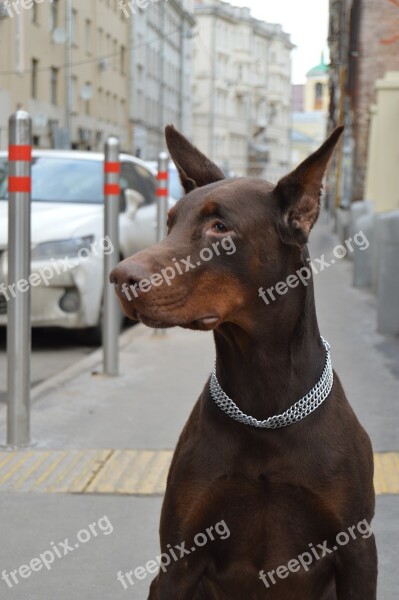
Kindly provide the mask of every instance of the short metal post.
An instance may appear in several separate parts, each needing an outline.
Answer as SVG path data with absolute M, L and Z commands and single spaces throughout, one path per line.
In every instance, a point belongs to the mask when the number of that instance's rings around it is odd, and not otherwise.
M 7 444 L 11 446 L 22 446 L 30 443 L 30 366 L 31 344 L 31 296 L 30 292 L 31 234 L 30 220 L 31 198 L 31 117 L 24 111 L 18 111 L 9 118 L 9 147 L 8 158 L 9 170 L 8 189 L 9 193 L 8 206 L 8 288 L 9 292 L 7 334 Z
M 158 159 L 157 192 L 157 241 L 160 242 L 166 237 L 166 228 L 168 207 L 169 185 L 169 174 L 168 170 L 169 166 L 169 155 L 165 152 L 161 152 Z
M 119 155 L 120 151 L 119 140 L 115 137 L 109 137 L 105 144 L 104 179 L 104 237 L 110 239 L 114 249 L 112 253 L 104 256 L 104 303 L 103 326 L 103 363 L 104 374 L 111 376 L 119 375 L 119 352 L 120 314 L 121 309 L 113 286 L 109 281 L 109 274 L 118 265 L 120 253 L 119 237 L 120 189 L 120 164 Z
M 167 228 L 166 228 L 168 208 L 169 186 L 169 155 L 165 152 L 160 152 L 158 159 L 157 190 L 157 242 L 161 242 L 167 235 Z M 154 336 L 165 335 L 166 333 L 166 329 L 154 329 Z

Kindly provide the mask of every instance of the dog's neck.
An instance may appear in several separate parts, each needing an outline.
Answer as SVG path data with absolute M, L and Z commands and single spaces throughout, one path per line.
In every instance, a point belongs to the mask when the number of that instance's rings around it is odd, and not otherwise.
M 256 418 L 262 420 L 285 411 L 314 387 L 321 375 L 325 359 L 325 350 L 321 341 L 316 315 L 313 288 L 311 283 L 301 299 L 301 304 L 293 311 L 291 306 L 284 309 L 273 307 L 275 313 L 266 317 L 264 312 L 270 308 L 259 303 L 255 310 L 251 309 L 251 317 L 254 327 L 244 327 L 232 324 L 224 324 L 214 334 L 216 347 L 217 377 L 222 388 L 234 401 L 243 412 Z

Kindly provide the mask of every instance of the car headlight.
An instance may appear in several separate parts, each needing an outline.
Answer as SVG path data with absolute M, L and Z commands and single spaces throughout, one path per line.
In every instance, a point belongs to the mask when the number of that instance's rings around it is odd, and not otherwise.
M 94 240 L 94 236 L 87 236 L 85 237 L 41 243 L 32 249 L 32 259 L 41 260 L 54 258 L 77 257 L 80 251 L 84 250 L 91 251 L 91 245 Z

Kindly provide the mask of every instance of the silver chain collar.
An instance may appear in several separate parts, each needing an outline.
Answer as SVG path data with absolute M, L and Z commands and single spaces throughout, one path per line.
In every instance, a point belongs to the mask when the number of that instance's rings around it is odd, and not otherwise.
M 225 394 L 218 381 L 216 374 L 216 364 L 212 373 L 210 383 L 210 389 L 211 395 L 217 406 L 233 419 L 246 425 L 250 425 L 258 428 L 273 429 L 282 428 L 295 423 L 301 420 L 310 414 L 323 403 L 330 393 L 333 383 L 333 372 L 330 351 L 330 346 L 327 341 L 321 338 L 326 351 L 325 365 L 321 376 L 316 385 L 302 398 L 282 414 L 276 415 L 262 421 L 258 420 L 251 416 L 247 415 L 241 411 L 231 398 Z

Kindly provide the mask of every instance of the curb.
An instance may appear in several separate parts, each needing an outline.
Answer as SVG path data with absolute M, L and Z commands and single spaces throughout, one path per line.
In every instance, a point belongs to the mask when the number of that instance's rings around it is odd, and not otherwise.
M 31 405 L 35 404 L 51 392 L 64 386 L 70 381 L 85 372 L 93 371 L 95 367 L 102 366 L 103 347 L 100 347 L 87 356 L 72 365 L 59 373 L 47 379 L 31 389 Z M 139 324 L 123 332 L 119 337 L 119 348 L 121 352 L 134 341 L 142 337 L 147 329 L 144 325 Z M 6 421 L 6 411 L 4 411 L 4 416 L 0 416 L 0 425 Z
M 41 398 L 46 396 L 50 391 L 62 387 L 69 381 L 85 372 L 91 371 L 98 365 L 102 366 L 103 352 L 102 346 L 78 362 L 34 387 L 31 391 L 31 404 L 38 402 Z M 144 325 L 139 324 L 123 332 L 119 337 L 119 350 L 121 351 L 132 343 L 136 338 L 140 338 L 146 329 Z

